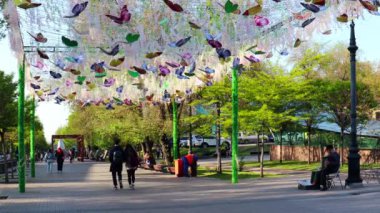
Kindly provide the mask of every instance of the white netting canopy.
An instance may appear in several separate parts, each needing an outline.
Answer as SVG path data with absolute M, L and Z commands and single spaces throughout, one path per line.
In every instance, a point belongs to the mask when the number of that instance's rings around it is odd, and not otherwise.
M 163 101 L 165 94 L 183 96 L 199 87 L 210 86 L 228 73 L 232 66 L 233 59 L 239 57 L 242 64 L 257 63 L 273 56 L 285 56 L 310 38 L 314 33 L 329 34 L 344 22 L 358 17 L 364 8 L 377 16 L 378 1 L 327 0 L 302 1 L 290 0 L 248 0 L 221 1 L 205 0 L 118 0 L 113 1 L 97 0 L 48 0 L 37 2 L 15 0 L 7 2 L 5 14 L 9 16 L 12 47 L 20 58 L 24 55 L 28 69 L 27 77 L 29 89 L 37 94 L 40 100 L 54 100 L 59 103 L 65 101 L 83 105 L 104 103 L 121 105 L 142 104 L 150 104 Z

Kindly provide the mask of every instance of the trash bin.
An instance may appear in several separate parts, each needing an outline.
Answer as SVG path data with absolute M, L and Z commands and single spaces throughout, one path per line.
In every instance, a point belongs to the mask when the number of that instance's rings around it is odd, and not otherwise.
M 183 177 L 183 163 L 181 159 L 178 159 L 174 161 L 175 163 L 175 175 L 178 177 Z

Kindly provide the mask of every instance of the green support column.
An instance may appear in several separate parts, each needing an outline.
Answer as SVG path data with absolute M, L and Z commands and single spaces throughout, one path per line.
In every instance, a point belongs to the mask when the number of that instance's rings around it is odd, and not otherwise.
M 31 118 L 30 123 L 30 154 L 31 172 L 31 177 L 34 178 L 35 176 L 35 98 L 33 95 L 32 105 L 30 115 Z
M 19 192 L 24 194 L 25 190 L 25 159 L 24 138 L 24 99 L 25 93 L 24 95 L 25 75 L 25 57 L 24 55 L 23 63 L 19 68 L 18 89 L 18 143 L 18 166 L 19 188 Z
M 237 69 L 233 69 L 232 72 L 232 157 L 231 161 L 232 165 L 232 183 L 235 183 L 234 184 L 238 183 L 238 154 L 238 84 Z
M 173 99 L 173 138 L 173 158 L 174 160 L 178 159 L 178 147 L 177 143 L 178 137 L 178 123 L 177 106 L 177 102 L 176 104 L 175 99 Z

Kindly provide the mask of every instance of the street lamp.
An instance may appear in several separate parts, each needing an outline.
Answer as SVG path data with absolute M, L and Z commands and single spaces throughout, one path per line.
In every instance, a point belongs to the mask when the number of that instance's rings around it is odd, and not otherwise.
M 350 52 L 350 64 L 351 82 L 350 86 L 351 94 L 350 92 L 351 100 L 351 134 L 350 132 L 351 139 L 351 143 L 349 148 L 348 163 L 348 176 L 346 180 L 345 179 L 345 184 L 351 186 L 351 187 L 355 185 L 358 186 L 362 186 L 362 180 L 360 176 L 360 158 L 358 146 L 357 141 L 356 118 L 357 117 L 356 108 L 357 101 L 356 98 L 356 52 L 358 49 L 357 45 L 356 47 L 355 31 L 354 29 L 355 25 L 353 20 L 350 25 L 351 31 L 350 40 L 350 44 L 348 48 Z

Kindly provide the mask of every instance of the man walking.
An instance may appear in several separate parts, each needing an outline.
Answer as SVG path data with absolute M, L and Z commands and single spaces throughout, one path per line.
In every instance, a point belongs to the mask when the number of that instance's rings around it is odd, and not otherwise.
M 122 173 L 123 163 L 124 159 L 125 159 L 123 150 L 122 149 L 119 144 L 120 144 L 120 140 L 118 137 L 114 137 L 114 145 L 109 154 L 109 159 L 111 163 L 110 168 L 110 172 L 112 172 L 113 183 L 114 185 L 114 190 L 116 190 L 118 189 L 117 185 L 116 174 L 117 172 L 118 177 L 120 190 L 121 189 L 123 188 L 122 179 Z

